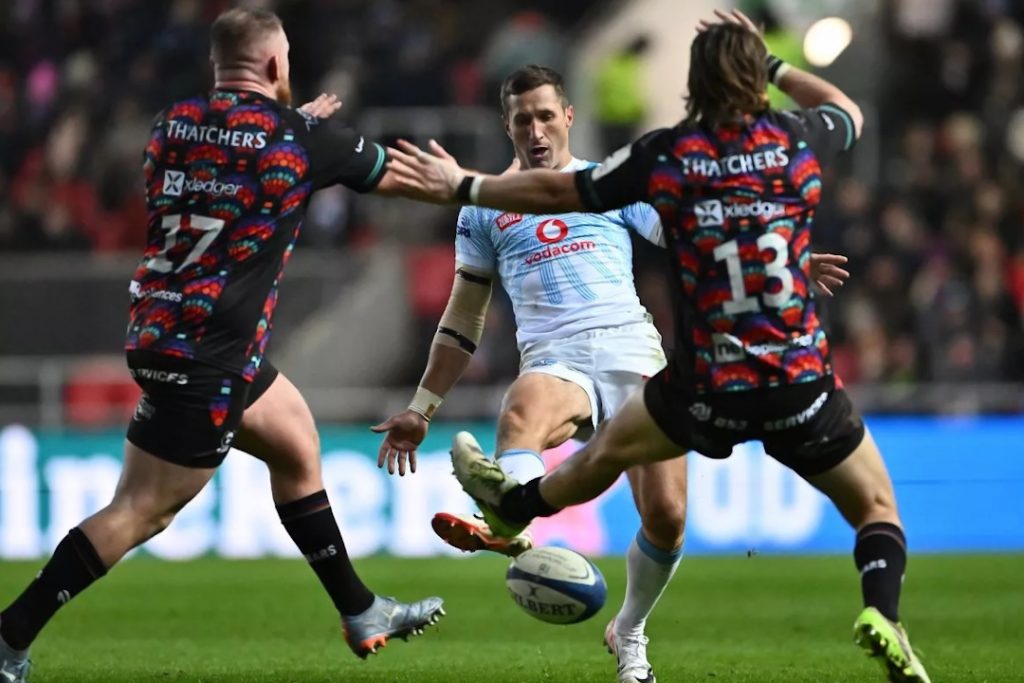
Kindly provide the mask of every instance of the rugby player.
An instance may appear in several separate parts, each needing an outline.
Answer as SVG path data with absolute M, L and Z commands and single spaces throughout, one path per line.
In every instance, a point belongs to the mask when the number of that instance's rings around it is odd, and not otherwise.
M 7 683 L 22 683 L 29 672 L 28 648 L 54 612 L 102 576 L 130 550 L 160 532 L 207 483 L 232 446 L 267 462 L 272 494 L 283 525 L 312 568 L 339 612 L 347 644 L 363 659 L 393 638 L 415 634 L 444 614 L 439 597 L 408 604 L 376 596 L 361 582 L 350 561 L 321 478 L 318 436 L 310 410 L 295 387 L 264 358 L 281 275 L 296 238 L 311 192 L 338 182 L 359 192 L 408 195 L 387 169 L 385 149 L 326 117 L 340 105 L 323 96 L 303 110 L 290 109 L 288 41 L 279 18 L 262 10 L 232 9 L 219 16 L 211 27 L 211 54 L 215 75 L 214 89 L 208 94 L 172 104 L 157 116 L 144 156 L 148 212 L 148 243 L 131 284 L 130 317 L 125 348 L 131 374 L 144 391 L 127 431 L 123 469 L 112 502 L 68 533 L 40 573 L 0 615 L 0 674 Z
M 511 477 L 525 482 L 545 474 L 541 452 L 575 437 L 584 439 L 618 410 L 626 398 L 666 365 L 661 338 L 637 296 L 632 276 L 630 230 L 663 247 L 662 224 L 651 205 L 639 203 L 604 213 L 572 213 L 557 215 L 526 215 L 469 207 L 462 208 L 457 224 L 455 277 L 451 296 L 431 346 L 427 366 L 409 408 L 372 429 L 388 433 L 380 447 L 378 465 L 404 476 L 407 466 L 415 472 L 415 454 L 426 435 L 432 417 L 468 365 L 482 334 L 493 282 L 499 279 L 513 301 L 521 363 L 520 375 L 507 390 L 497 424 L 497 464 Z M 622 683 L 653 683 L 655 677 L 646 655 L 645 621 L 677 568 L 683 545 L 686 493 L 686 462 L 683 456 L 630 469 L 627 474 L 642 523 L 627 553 L 627 590 L 622 608 L 606 629 L 605 642 L 618 659 L 618 680 Z M 504 124 L 521 168 L 546 168 L 568 174 L 597 165 L 573 156 L 569 138 L 574 116 L 560 73 L 532 64 L 507 76 L 500 93 Z M 479 519 L 441 512 L 433 518 L 433 529 L 449 544 L 467 551 L 487 549 L 512 556 L 532 546 L 528 531 L 505 538 Z
M 682 287 L 677 318 L 681 338 L 690 342 L 676 350 L 668 366 L 628 399 L 590 444 L 543 477 L 520 484 L 482 453 L 473 436 L 463 432 L 455 436 L 452 455 L 457 478 L 479 505 L 494 532 L 514 533 L 533 519 L 594 498 L 631 467 L 677 457 L 680 451 L 694 450 L 708 457 L 727 458 L 736 443 L 760 439 L 768 454 L 795 471 L 828 496 L 856 531 L 854 557 L 861 579 L 864 608 L 854 622 L 855 641 L 882 664 L 888 681 L 930 681 L 900 622 L 898 606 L 908 552 L 892 485 L 876 444 L 833 373 L 827 336 L 820 326 L 810 292 L 809 243 L 815 208 L 820 200 L 821 166 L 853 146 L 864 122 L 858 107 L 838 87 L 769 56 L 755 26 L 742 14 L 717 12 L 719 23 L 702 22 L 691 48 L 687 117 L 673 127 L 654 131 L 610 156 L 601 166 L 569 175 L 539 170 L 494 178 L 466 173 L 449 158 L 428 155 L 407 142 L 393 152 L 393 170 L 411 184 L 442 198 L 518 212 L 607 211 L 645 200 L 657 209 L 673 254 L 674 282 Z M 772 81 L 803 108 L 789 113 L 770 109 L 766 89 Z

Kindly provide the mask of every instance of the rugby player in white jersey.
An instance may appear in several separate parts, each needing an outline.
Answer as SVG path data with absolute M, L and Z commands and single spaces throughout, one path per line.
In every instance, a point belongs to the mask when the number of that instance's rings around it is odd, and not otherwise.
M 407 465 L 414 473 L 416 450 L 427 434 L 429 420 L 464 371 L 481 337 L 493 280 L 497 275 L 511 299 L 517 324 L 517 340 L 521 357 L 520 375 L 506 392 L 497 426 L 497 461 L 504 471 L 523 482 L 545 474 L 541 452 L 575 437 L 586 439 L 598 424 L 612 416 L 627 397 L 666 365 L 661 338 L 636 293 L 632 275 L 632 251 L 629 230 L 664 247 L 660 218 L 649 204 L 636 204 L 602 214 L 523 215 L 469 206 L 461 209 L 456 232 L 456 273 L 452 294 L 433 342 L 425 372 L 409 408 L 373 428 L 387 434 L 380 448 L 378 464 L 404 476 Z M 655 677 L 646 655 L 645 621 L 680 562 L 685 522 L 686 464 L 682 453 L 678 458 L 631 469 L 627 474 L 642 523 L 627 553 L 627 588 L 624 604 L 606 630 L 605 643 L 618 658 L 618 680 L 623 683 L 654 683 Z M 574 112 L 566 97 L 562 77 L 551 69 L 531 64 L 507 76 L 501 90 L 503 118 L 520 166 L 573 172 L 597 165 L 574 157 L 568 145 Z M 487 549 L 512 556 L 532 546 L 528 532 L 507 539 L 480 519 L 440 512 L 433 520 L 434 530 L 449 544 L 467 551 Z M 820 276 L 834 286 L 845 272 L 831 266 Z M 823 256 L 826 261 L 838 264 L 843 258 Z

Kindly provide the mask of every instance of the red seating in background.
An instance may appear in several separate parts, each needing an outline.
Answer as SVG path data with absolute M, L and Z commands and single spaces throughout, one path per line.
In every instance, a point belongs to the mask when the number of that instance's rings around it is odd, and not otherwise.
M 70 372 L 63 388 L 64 421 L 67 426 L 93 428 L 105 427 L 125 423 L 130 417 L 142 392 L 130 376 L 123 362 L 88 360 L 76 365 Z

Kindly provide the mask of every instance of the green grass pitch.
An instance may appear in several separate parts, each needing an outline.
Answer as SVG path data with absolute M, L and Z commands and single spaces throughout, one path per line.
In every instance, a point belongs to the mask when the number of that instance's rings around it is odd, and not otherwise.
M 371 558 L 356 562 L 363 577 L 376 591 L 408 599 L 437 593 L 446 599 L 448 617 L 422 637 L 393 642 L 378 656 L 359 662 L 344 646 L 333 610 L 310 570 L 301 561 L 202 561 L 170 564 L 144 559 L 128 561 L 58 614 L 33 649 L 34 681 L 117 683 L 152 681 L 305 683 L 313 681 L 403 683 L 470 681 L 483 683 L 549 681 L 614 683 L 614 659 L 599 646 L 605 624 L 621 602 L 625 570 L 620 557 L 599 560 L 610 587 L 609 604 L 593 620 L 573 626 L 550 626 L 520 613 L 503 591 L 504 561 L 497 557 L 422 560 Z M 880 669 L 851 643 L 851 624 L 860 607 L 859 587 L 850 557 L 752 557 L 686 558 L 648 626 L 651 660 L 660 681 L 797 682 L 881 681 Z M 1024 555 L 930 556 L 912 556 L 903 601 L 904 617 L 936 683 L 1024 681 Z M 0 563 L 0 597 L 5 603 L 37 569 L 38 563 Z

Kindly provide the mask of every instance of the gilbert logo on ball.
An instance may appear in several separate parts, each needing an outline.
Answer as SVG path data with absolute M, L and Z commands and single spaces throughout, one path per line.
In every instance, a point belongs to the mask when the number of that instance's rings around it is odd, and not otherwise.
M 555 624 L 571 624 L 586 620 L 598 612 L 604 604 L 607 596 L 607 588 L 604 578 L 596 566 L 585 557 L 568 549 L 552 547 L 530 549 L 513 560 L 506 574 L 506 586 L 514 602 L 526 613 L 542 621 Z

